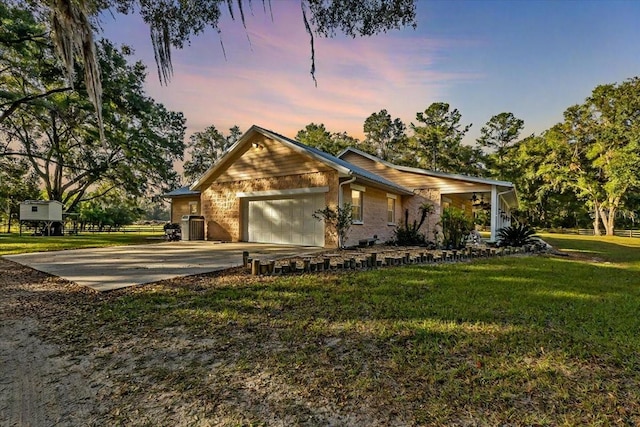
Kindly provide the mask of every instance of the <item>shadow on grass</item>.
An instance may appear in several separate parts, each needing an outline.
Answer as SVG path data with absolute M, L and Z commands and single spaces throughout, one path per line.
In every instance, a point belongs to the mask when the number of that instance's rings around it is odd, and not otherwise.
M 25 253 L 100 247 L 126 245 L 148 244 L 161 242 L 163 240 L 157 240 L 158 237 L 163 237 L 162 234 L 149 232 L 137 233 L 112 232 L 110 233 L 89 233 L 77 235 L 57 236 L 31 236 L 25 235 L 21 236 L 16 233 L 0 235 L 0 255 L 9 255 Z

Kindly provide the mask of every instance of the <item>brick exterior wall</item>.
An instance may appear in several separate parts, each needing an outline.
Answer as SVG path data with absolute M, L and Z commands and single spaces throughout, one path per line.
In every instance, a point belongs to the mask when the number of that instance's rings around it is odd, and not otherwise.
M 348 246 L 353 246 L 357 245 L 359 240 L 373 238 L 375 234 L 378 240 L 384 243 L 393 237 L 395 226 L 388 224 L 387 199 L 387 192 L 382 190 L 371 187 L 365 187 L 365 191 L 363 195 L 363 224 L 353 224 L 350 228 L 346 244 Z M 396 214 L 396 225 L 401 218 L 401 197 L 397 195 L 395 212 Z M 351 187 L 347 184 L 344 188 L 344 203 L 351 203 Z
M 171 208 L 172 222 L 180 222 L 181 216 L 189 214 L 189 201 L 200 201 L 200 215 L 205 215 L 205 235 L 207 240 L 236 241 L 243 239 L 243 216 L 241 200 L 235 195 L 239 192 L 247 192 L 317 187 L 329 187 L 329 191 L 325 194 L 325 204 L 333 208 L 337 206 L 339 189 L 337 172 L 327 171 L 281 177 L 263 178 L 251 180 L 217 183 L 212 184 L 202 193 L 201 200 L 196 196 L 173 198 Z M 365 187 L 364 200 L 364 224 L 352 224 L 346 245 L 357 245 L 360 239 L 369 239 L 376 235 L 380 242 L 385 242 L 393 238 L 395 226 L 387 223 L 387 192 L 373 187 Z M 434 205 L 435 213 L 430 215 L 420 230 L 426 235 L 428 240 L 434 240 L 434 231 L 441 211 L 440 192 L 434 189 L 416 190 L 416 196 L 396 196 L 396 226 L 404 221 L 404 211 L 408 208 L 410 223 L 419 218 L 419 207 L 422 203 L 430 202 Z M 337 247 L 337 237 L 328 227 L 325 231 L 325 248 Z M 342 187 L 344 192 L 344 202 L 351 202 L 351 187 L 347 185 Z
M 171 223 L 180 223 L 182 216 L 191 214 L 189 207 L 189 203 L 195 201 L 199 202 L 198 206 L 200 211 L 200 196 L 184 196 L 180 197 L 174 197 L 171 202 Z
M 236 196 L 237 192 L 250 192 L 274 190 L 282 190 L 317 187 L 329 187 L 329 191 L 325 195 L 326 205 L 333 206 L 337 205 L 338 183 L 337 171 L 327 171 L 277 177 L 219 183 L 215 182 L 203 191 L 201 212 L 205 217 L 205 234 L 207 240 L 238 241 L 243 240 L 243 216 L 241 199 Z M 325 234 L 325 247 L 337 247 L 336 239 L 326 229 Z
M 237 197 L 238 192 L 247 193 L 274 190 L 286 190 L 319 187 L 328 187 L 329 191 L 324 194 L 326 205 L 335 208 L 338 203 L 338 193 L 342 187 L 344 202 L 351 202 L 351 185 L 339 186 L 339 180 L 349 180 L 349 176 L 339 178 L 338 173 L 327 165 L 259 133 L 246 142 L 246 149 L 233 153 L 219 173 L 207 177 L 209 185 L 202 183 L 200 201 L 200 215 L 205 216 L 205 235 L 207 240 L 238 241 L 243 240 L 247 217 L 241 198 Z M 396 197 L 395 224 L 388 224 L 387 201 L 387 192 L 355 181 L 355 185 L 364 186 L 366 190 L 363 196 L 363 224 L 352 224 L 346 245 L 357 245 L 359 240 L 373 238 L 374 234 L 383 243 L 393 238 L 395 229 L 404 219 L 404 211 L 408 210 L 410 223 L 419 218 L 419 206 L 427 201 L 434 205 L 434 211 L 420 230 L 430 240 L 434 240 L 434 230 L 441 214 L 441 191 L 448 193 L 463 193 L 471 191 L 470 184 L 395 170 L 367 161 L 357 162 L 359 155 L 353 155 L 355 163 L 407 188 L 414 189 L 414 195 Z M 182 215 L 189 214 L 189 201 L 199 200 L 197 196 L 173 198 L 172 217 L 174 222 L 178 222 Z M 337 247 L 337 237 L 329 227 L 325 227 L 325 247 Z M 260 147 L 250 148 L 251 142 L 257 143 Z
M 419 231 L 423 233 L 429 241 L 434 241 L 434 230 L 438 221 L 439 221 L 441 212 L 441 193 L 436 189 L 414 189 L 415 196 L 404 196 L 402 199 L 402 203 L 401 216 L 399 220 L 404 221 L 405 215 L 405 210 L 408 209 L 409 213 L 409 223 L 412 224 L 414 220 L 419 221 L 420 217 L 419 207 L 424 203 L 431 203 L 434 207 L 434 213 L 430 214 L 425 222 Z

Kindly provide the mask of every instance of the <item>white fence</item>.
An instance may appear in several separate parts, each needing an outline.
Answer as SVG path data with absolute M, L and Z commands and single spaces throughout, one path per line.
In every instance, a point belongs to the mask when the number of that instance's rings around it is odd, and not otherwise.
M 163 224 L 156 224 L 152 225 L 130 225 L 117 228 L 106 228 L 99 232 L 98 228 L 81 230 L 80 233 L 89 233 L 93 234 L 98 233 L 163 233 L 164 231 Z M 20 224 L 18 220 L 12 221 L 11 232 L 17 233 L 20 228 Z M 6 233 L 8 224 L 0 222 L 0 234 Z
M 622 237 L 629 237 L 640 238 L 640 230 L 614 230 L 614 235 Z M 577 230 L 579 235 L 593 235 L 595 234 L 593 229 L 579 229 Z

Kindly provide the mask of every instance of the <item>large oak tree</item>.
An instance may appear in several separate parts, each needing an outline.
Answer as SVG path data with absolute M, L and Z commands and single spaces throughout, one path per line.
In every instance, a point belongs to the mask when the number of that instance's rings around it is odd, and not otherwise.
M 573 190 L 591 206 L 594 217 L 594 231 L 600 235 L 600 223 L 603 223 L 607 235 L 614 235 L 616 213 L 624 206 L 630 192 L 640 188 L 640 78 L 635 77 L 620 84 L 609 84 L 596 87 L 583 104 L 571 106 L 564 112 L 564 121 L 556 125 L 544 135 L 549 148 L 541 172 L 556 182 Z
M 88 100 L 81 81 L 76 81 L 76 91 L 52 94 L 36 104 L 23 104 L 3 122 L 0 129 L 9 142 L 11 156 L 27 159 L 41 181 L 49 199 L 61 201 L 68 210 L 73 210 L 87 195 L 92 188 L 122 188 L 134 195 L 160 193 L 174 185 L 177 178 L 172 163 L 183 156 L 185 120 L 181 113 L 171 112 L 144 93 L 145 68 L 142 63 L 127 63 L 127 48 L 118 49 L 107 41 L 101 41 L 98 50 L 100 64 L 104 74 L 103 82 L 104 96 L 103 100 L 104 138 L 101 138 L 98 116 Z M 57 76 L 59 82 L 65 81 L 60 71 Z M 56 62 L 50 51 L 49 60 Z
M 70 91 L 71 87 L 66 82 L 59 79 L 61 69 L 56 62 L 51 60 L 50 54 L 52 46 L 47 27 L 33 15 L 31 11 L 0 2 L 0 124 L 10 116 L 21 106 L 25 104 L 37 104 L 52 94 Z M 1 154 L 7 146 L 3 145 Z

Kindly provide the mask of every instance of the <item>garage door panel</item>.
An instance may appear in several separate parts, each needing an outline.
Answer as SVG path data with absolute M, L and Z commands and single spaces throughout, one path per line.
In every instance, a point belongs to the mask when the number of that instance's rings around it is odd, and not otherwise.
M 324 223 L 316 220 L 312 215 L 315 211 L 324 207 L 324 194 L 316 194 L 302 197 L 277 199 L 255 200 L 247 201 L 248 207 L 247 236 L 249 242 L 277 243 L 316 246 L 324 246 Z

